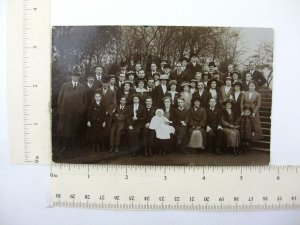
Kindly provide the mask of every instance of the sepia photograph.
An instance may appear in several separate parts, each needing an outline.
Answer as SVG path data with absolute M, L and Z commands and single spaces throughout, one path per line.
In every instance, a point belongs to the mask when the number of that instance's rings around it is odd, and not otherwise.
M 268 28 L 163 26 L 52 26 L 51 98 L 52 110 L 52 161 L 58 163 L 73 163 L 180 166 L 233 166 L 268 165 L 270 160 L 271 121 L 273 66 L 273 29 Z

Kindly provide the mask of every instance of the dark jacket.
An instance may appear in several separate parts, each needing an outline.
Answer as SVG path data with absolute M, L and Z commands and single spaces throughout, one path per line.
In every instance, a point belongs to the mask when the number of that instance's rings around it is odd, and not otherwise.
M 266 82 L 266 80 L 262 73 L 260 71 L 256 70 L 255 70 L 252 75 L 252 80 L 256 82 L 258 86 L 259 87 L 263 86 Z M 250 73 L 250 71 L 248 71 L 244 74 L 249 73 Z M 244 76 L 245 78 L 245 75 Z
M 140 103 L 138 109 L 136 113 L 137 120 L 134 121 L 133 119 L 134 115 L 134 106 L 132 105 L 128 106 L 128 110 L 127 123 L 128 126 L 136 126 L 142 128 L 144 126 L 145 122 L 145 114 L 146 116 L 145 107 L 141 104 Z

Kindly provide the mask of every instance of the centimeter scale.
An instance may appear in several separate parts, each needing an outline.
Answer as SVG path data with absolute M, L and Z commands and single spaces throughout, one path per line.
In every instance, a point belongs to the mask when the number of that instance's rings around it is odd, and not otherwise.
M 65 164 L 56 164 L 51 166 L 50 180 L 51 191 L 50 201 L 52 206 L 67 207 L 78 207 L 108 209 L 135 210 L 208 210 L 212 211 L 233 210 L 263 210 L 286 209 L 300 209 L 300 172 L 298 166 L 279 166 L 215 167 L 143 166 L 99 165 Z
M 282 209 L 300 209 L 300 204 L 300 167 L 294 166 L 264 166 L 242 167 L 195 167 L 129 166 L 66 164 L 52 164 L 50 176 L 50 204 L 54 207 L 80 207 L 106 209 L 144 210 L 259 210 Z M 50 0 L 10 0 L 8 4 L 8 87 L 9 130 L 11 162 L 27 164 L 51 164 L 51 103 L 50 99 L 51 87 L 51 41 Z

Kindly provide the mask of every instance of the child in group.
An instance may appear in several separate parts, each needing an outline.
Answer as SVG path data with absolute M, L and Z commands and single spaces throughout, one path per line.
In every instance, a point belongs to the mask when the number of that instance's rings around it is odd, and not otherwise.
M 249 147 L 249 141 L 250 143 L 253 138 L 255 133 L 255 127 L 253 121 L 252 112 L 253 112 L 252 108 L 248 106 L 244 106 L 243 109 L 243 113 L 241 117 L 236 121 L 236 125 L 237 125 L 240 131 L 241 142 L 241 146 L 240 153 L 244 153 L 245 154 Z
M 170 146 L 171 142 L 171 134 L 174 134 L 175 130 L 173 126 L 168 125 L 172 123 L 173 122 L 169 120 L 164 116 L 163 115 L 164 113 L 162 109 L 157 109 L 155 113 L 156 114 L 151 120 L 149 127 L 149 129 L 152 129 L 156 131 L 156 137 L 158 141 L 157 145 L 161 148 L 160 153 L 163 153 L 161 154 L 166 155 L 167 151 L 167 148 Z
M 90 144 L 91 142 L 91 146 L 96 152 L 100 151 L 103 144 L 103 140 L 106 123 L 105 124 L 106 118 L 106 112 L 104 107 L 101 102 L 101 94 L 97 91 L 94 95 L 94 99 L 88 109 L 87 122 L 88 129 L 87 130 L 87 139 Z

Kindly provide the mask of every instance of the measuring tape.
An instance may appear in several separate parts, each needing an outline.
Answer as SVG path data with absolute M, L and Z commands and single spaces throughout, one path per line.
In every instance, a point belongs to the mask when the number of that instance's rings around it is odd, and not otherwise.
M 76 207 L 125 210 L 206 210 L 211 211 L 234 210 L 255 210 L 300 209 L 300 166 L 279 166 L 215 167 L 145 166 L 98 165 L 66 164 L 53 164 L 51 168 L 50 178 L 51 192 L 50 201 L 52 207 Z
M 12 0 L 8 2 L 8 70 L 7 74 L 8 86 L 8 105 L 9 127 L 11 162 L 16 163 L 36 164 L 43 163 L 50 163 L 51 137 L 51 127 L 50 123 L 51 107 L 50 97 L 51 45 L 50 6 L 50 0 Z

